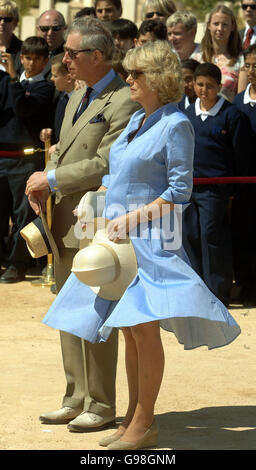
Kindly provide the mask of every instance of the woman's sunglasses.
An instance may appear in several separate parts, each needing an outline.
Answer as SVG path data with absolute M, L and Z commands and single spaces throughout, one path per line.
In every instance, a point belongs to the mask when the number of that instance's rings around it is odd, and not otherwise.
M 13 17 L 0 17 L 0 22 L 3 21 L 5 23 L 11 23 L 13 21 Z
M 146 13 L 145 17 L 148 19 L 154 18 L 153 17 L 154 15 L 158 15 L 156 16 L 160 17 L 164 16 L 161 12 L 155 11 L 151 12 Z
M 137 80 L 140 75 L 144 74 L 144 72 L 136 70 L 128 70 L 127 72 L 129 73 L 127 74 L 131 76 L 133 80 Z

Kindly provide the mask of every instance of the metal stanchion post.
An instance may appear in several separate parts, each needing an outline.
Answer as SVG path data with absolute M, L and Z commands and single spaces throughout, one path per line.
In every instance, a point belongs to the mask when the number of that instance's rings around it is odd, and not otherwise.
M 47 256 L 47 263 L 46 270 L 45 274 L 38 279 L 35 280 L 30 283 L 34 286 L 39 286 L 43 287 L 48 286 L 52 286 L 55 282 L 54 273 L 53 256 L 50 252 Z M 49 196 L 46 205 L 46 218 L 49 229 L 51 229 L 52 221 L 52 200 L 51 196 Z M 49 159 L 50 140 L 48 140 L 44 142 L 45 147 L 44 151 L 45 153 L 45 165 L 46 165 Z

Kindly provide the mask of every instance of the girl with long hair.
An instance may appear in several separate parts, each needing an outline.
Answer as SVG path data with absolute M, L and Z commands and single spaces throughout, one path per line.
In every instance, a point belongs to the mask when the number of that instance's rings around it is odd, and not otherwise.
M 193 58 L 201 62 L 210 62 L 216 64 L 220 69 L 222 73 L 222 85 L 221 94 L 227 99 L 232 102 L 237 93 L 239 76 L 240 69 L 243 65 L 242 45 L 240 36 L 238 30 L 235 16 L 231 9 L 222 4 L 218 4 L 210 13 L 206 26 L 206 30 L 201 43 L 201 51 Z

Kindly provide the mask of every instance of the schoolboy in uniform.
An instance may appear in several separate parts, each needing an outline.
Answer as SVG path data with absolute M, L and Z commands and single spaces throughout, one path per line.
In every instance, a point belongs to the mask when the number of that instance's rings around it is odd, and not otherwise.
M 244 144 L 248 135 L 248 128 L 245 117 L 238 109 L 222 97 L 218 96 L 221 88 L 221 73 L 219 68 L 211 63 L 204 63 L 197 67 L 194 76 L 194 84 L 197 97 L 195 103 L 189 106 L 185 111 L 193 125 L 195 132 L 194 177 L 225 177 L 246 175 L 248 170 L 248 161 Z M 230 301 L 230 294 L 233 278 L 233 272 L 231 238 L 231 233 L 228 216 L 228 208 L 230 197 L 233 193 L 233 185 L 226 184 L 212 185 L 194 185 L 190 206 L 184 211 L 183 232 L 183 243 L 193 267 L 203 279 L 211 291 L 227 306 Z
M 244 113 L 247 115 L 251 125 L 251 127 L 256 137 L 256 110 L 255 106 L 256 102 L 256 44 L 253 44 L 246 49 L 243 53 L 244 57 L 244 69 L 247 73 L 249 83 L 247 86 L 246 90 L 238 94 L 235 98 L 233 103 Z M 255 166 L 254 169 L 255 172 Z
M 51 59 L 51 79 L 55 86 L 56 90 L 60 92 L 57 103 L 54 116 L 53 137 L 52 141 L 56 143 L 59 141 L 60 130 L 64 116 L 67 103 L 74 90 L 75 86 L 75 80 L 71 76 L 67 68 L 66 64 L 63 64 L 62 60 L 65 54 L 60 54 Z
M 146 43 L 146 42 L 160 40 L 167 40 L 167 30 L 166 26 L 162 22 L 155 20 L 144 20 L 141 24 L 138 30 L 138 33 L 137 38 L 135 41 L 135 46 L 137 47 L 142 45 Z
M 111 22 L 108 26 L 111 32 L 114 39 L 115 48 L 120 49 L 126 53 L 130 49 L 135 47 L 135 39 L 137 38 L 138 30 L 137 25 L 128 19 L 120 18 Z
M 184 95 L 181 100 L 178 104 L 179 110 L 183 111 L 191 104 L 195 102 L 197 96 L 194 89 L 194 73 L 196 69 L 196 68 L 200 63 L 197 61 L 193 59 L 187 59 L 183 61 L 181 61 L 182 72 L 184 81 Z
M 38 152 L 31 156 L 20 157 L 20 153 L 26 148 L 38 148 L 42 146 L 39 136 L 42 127 L 52 127 L 52 102 L 54 90 L 53 84 L 46 81 L 43 76 L 42 72 L 48 60 L 49 49 L 45 39 L 37 37 L 30 37 L 23 42 L 21 52 L 21 60 L 24 67 L 24 71 L 20 78 L 6 73 L 1 79 L 0 84 L 0 149 L 1 153 L 0 162 L 0 221 L 11 216 L 12 228 L 7 259 L 7 268 L 0 278 L 0 283 L 10 283 L 19 281 L 24 279 L 26 270 L 31 261 L 26 245 L 19 233 L 23 227 L 34 219 L 34 215 L 25 195 L 25 188 L 28 177 L 34 172 L 44 168 L 44 154 Z M 8 152 L 12 152 L 12 158 L 8 157 Z
M 254 216 L 256 212 L 256 184 L 252 184 L 243 185 L 243 191 L 240 191 L 233 200 L 232 209 L 232 232 L 234 255 L 234 268 L 235 282 L 239 289 L 239 299 L 245 306 L 254 307 L 256 303 L 256 252 L 254 222 Z M 245 147 L 249 145 L 252 150 L 252 154 L 251 163 L 248 174 L 251 176 L 256 176 L 256 159 L 255 155 L 256 141 L 256 44 L 253 44 L 244 51 L 244 69 L 247 73 L 249 83 L 245 91 L 238 94 L 235 98 L 233 104 L 243 113 L 247 116 L 251 130 L 251 140 L 244 143 Z

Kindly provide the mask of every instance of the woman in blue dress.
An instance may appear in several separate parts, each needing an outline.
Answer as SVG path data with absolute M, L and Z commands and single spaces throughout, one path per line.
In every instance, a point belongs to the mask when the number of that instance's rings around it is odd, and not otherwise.
M 128 232 L 137 257 L 138 272 L 118 302 L 101 299 L 88 287 L 80 282 L 72 272 L 43 321 L 54 328 L 62 329 L 92 342 L 107 341 L 112 328 L 121 328 L 124 334 L 126 349 L 126 366 L 129 394 L 128 410 L 122 423 L 114 434 L 103 439 L 100 444 L 110 449 L 139 449 L 157 444 L 158 429 L 154 417 L 154 408 L 162 380 L 164 365 L 164 355 L 160 333 L 160 327 L 173 332 L 186 349 L 207 345 L 209 349 L 226 345 L 235 339 L 240 333 L 240 328 L 224 306 L 208 289 L 191 267 L 181 244 L 179 223 L 182 210 L 190 199 L 193 181 L 192 175 L 194 143 L 193 128 L 186 116 L 180 112 L 176 104 L 184 93 L 181 69 L 177 57 L 171 50 L 167 42 L 157 41 L 129 51 L 123 63 L 129 74 L 127 79 L 131 92 L 131 99 L 141 104 L 142 108 L 133 115 L 127 127 L 112 146 L 110 153 L 110 172 L 103 178 L 101 190 L 106 190 L 104 216 L 111 221 L 107 225 L 108 239 L 117 244 Z

